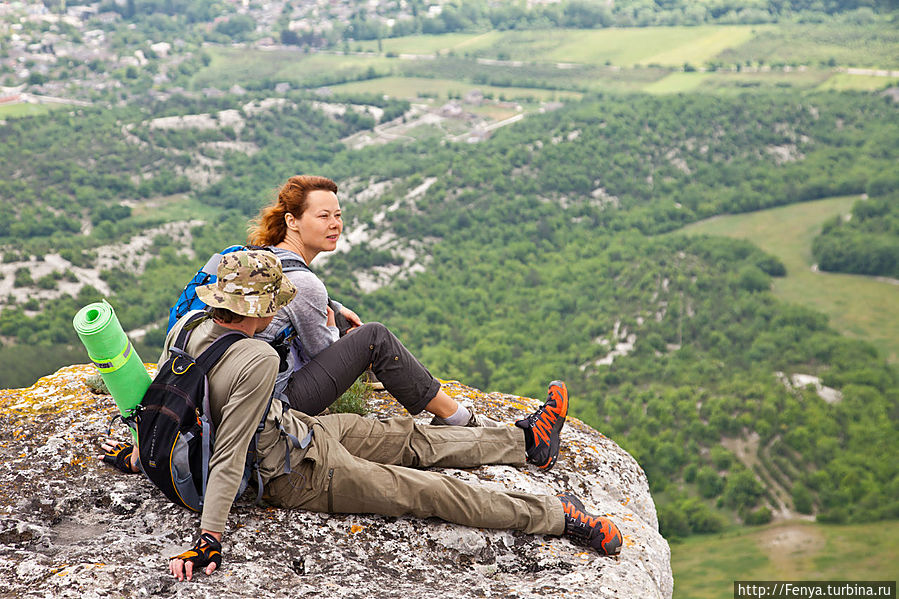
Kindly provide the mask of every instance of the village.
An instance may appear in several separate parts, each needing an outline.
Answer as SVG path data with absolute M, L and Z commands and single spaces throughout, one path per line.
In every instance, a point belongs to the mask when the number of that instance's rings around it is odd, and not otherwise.
M 69 5 L 63 0 L 50 8 L 43 2 L 17 0 L 0 4 L 0 105 L 59 103 L 78 105 L 99 101 L 123 101 L 129 96 L 130 84 L 149 72 L 152 84 L 138 91 L 144 95 L 165 97 L 172 93 L 185 93 L 175 82 L 182 62 L 203 45 L 211 43 L 245 45 L 268 50 L 287 47 L 312 51 L 335 46 L 345 35 L 344 28 L 354 19 L 377 24 L 386 29 L 413 18 L 413 10 L 405 0 L 372 0 L 363 4 L 352 1 L 306 0 L 302 2 L 254 2 L 239 0 L 229 2 L 229 10 L 226 14 L 186 15 L 186 25 L 175 31 L 161 32 L 161 25 L 154 40 L 151 30 L 139 28 L 123 16 L 136 11 L 134 0 L 120 0 Z M 441 5 L 435 2 L 424 10 L 428 16 L 440 15 Z M 178 11 L 178 3 L 169 3 Z

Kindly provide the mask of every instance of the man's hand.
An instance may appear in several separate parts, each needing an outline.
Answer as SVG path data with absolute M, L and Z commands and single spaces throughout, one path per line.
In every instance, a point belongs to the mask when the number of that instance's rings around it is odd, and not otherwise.
M 134 451 L 134 446 L 126 443 L 118 442 L 112 439 L 107 439 L 100 443 L 105 455 L 100 456 L 100 460 L 111 465 L 121 471 L 129 474 L 139 472 L 137 464 L 137 455 Z
M 336 327 L 335 313 L 331 307 L 328 305 L 326 309 L 327 313 L 326 322 L 326 326 L 331 327 Z
M 357 328 L 363 324 L 361 320 L 357 314 L 351 310 L 342 306 L 341 313 L 347 320 L 351 325 L 348 330 L 351 331 Z
M 221 533 L 216 533 L 209 531 L 202 531 L 193 548 L 170 558 L 170 573 L 181 582 L 186 578 L 189 582 L 192 578 L 195 568 L 205 568 L 205 575 L 211 575 L 221 564 L 222 560 Z

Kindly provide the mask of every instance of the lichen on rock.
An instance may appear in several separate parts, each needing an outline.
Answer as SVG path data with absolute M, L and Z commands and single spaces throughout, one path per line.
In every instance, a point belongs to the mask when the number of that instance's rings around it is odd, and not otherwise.
M 25 389 L 0 391 L 0 596 L 36 598 L 51 597 L 295 597 L 309 594 L 325 597 L 501 597 L 670 598 L 673 590 L 669 548 L 661 534 L 645 474 L 635 460 L 611 440 L 571 417 L 564 428 L 559 462 L 552 471 L 504 466 L 442 470 L 467 482 L 511 490 L 551 494 L 570 491 L 581 497 L 589 510 L 614 519 L 624 535 L 624 547 L 617 558 L 602 557 L 563 538 L 460 526 L 433 519 L 397 518 L 368 515 L 333 515 L 256 506 L 250 498 L 236 502 L 227 525 L 222 569 L 210 577 L 200 574 L 191 582 L 178 583 L 167 573 L 167 559 L 192 543 L 197 531 L 199 516 L 169 503 L 146 479 L 117 472 L 99 462 L 99 443 L 115 410 L 111 397 L 92 393 L 84 381 L 95 372 L 92 365 L 66 367 Z M 451 395 L 493 418 L 510 423 L 535 409 L 541 401 L 498 393 L 486 393 L 449 380 L 444 386 Z M 370 417 L 384 417 L 406 413 L 387 393 L 377 393 Z

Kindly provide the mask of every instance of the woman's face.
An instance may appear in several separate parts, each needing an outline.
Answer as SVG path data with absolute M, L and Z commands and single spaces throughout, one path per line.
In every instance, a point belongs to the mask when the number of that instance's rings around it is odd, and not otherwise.
M 326 190 L 314 190 L 307 195 L 306 209 L 300 218 L 288 220 L 288 227 L 297 233 L 304 248 L 315 252 L 332 251 L 336 249 L 338 240 L 343 228 L 340 206 L 336 194 Z

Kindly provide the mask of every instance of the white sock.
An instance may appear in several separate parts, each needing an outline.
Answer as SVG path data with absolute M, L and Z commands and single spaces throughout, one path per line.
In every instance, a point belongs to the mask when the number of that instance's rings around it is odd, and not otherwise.
M 461 404 L 458 404 L 458 408 L 454 414 L 448 417 L 443 419 L 448 425 L 459 426 L 463 426 L 467 425 L 471 417 L 471 413 Z

